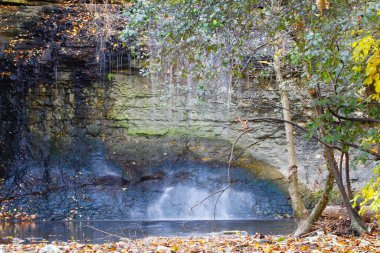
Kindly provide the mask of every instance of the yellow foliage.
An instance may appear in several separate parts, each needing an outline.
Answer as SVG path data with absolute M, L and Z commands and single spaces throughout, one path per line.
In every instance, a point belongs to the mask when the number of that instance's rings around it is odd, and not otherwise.
M 375 178 L 370 181 L 366 185 L 359 194 L 356 195 L 353 201 L 355 206 L 359 198 L 362 198 L 363 200 L 361 203 L 361 208 L 359 212 L 360 215 L 363 215 L 366 211 L 366 206 L 369 205 L 369 210 L 371 210 L 375 212 L 375 216 L 378 220 L 380 223 L 380 165 L 377 165 L 374 169 Z
M 367 57 L 371 49 L 375 44 L 376 40 L 371 36 L 369 35 L 357 41 L 352 44 L 353 49 L 352 56 L 354 60 L 354 61 L 359 63 L 364 61 Z
M 378 100 L 380 96 L 379 97 L 380 91 L 380 39 L 375 39 L 369 35 L 357 41 L 352 44 L 353 49 L 352 54 L 353 59 L 357 64 L 361 64 L 367 59 L 365 71 L 366 78 L 363 85 L 369 86 L 373 86 L 375 93 L 370 97 L 373 99 Z M 352 70 L 358 73 L 362 71 L 361 65 L 356 65 L 358 66 L 354 66 Z
M 368 77 L 365 82 L 368 84 L 366 85 L 371 85 L 371 83 L 374 87 L 375 92 L 378 94 L 380 94 L 380 52 L 378 49 L 369 59 L 367 63 L 366 72 L 366 74 Z
M 324 10 L 329 9 L 329 4 L 328 0 L 316 0 L 316 5 L 320 13 L 323 15 L 324 11 Z
M 362 67 L 360 66 L 356 66 L 352 68 L 353 71 L 359 73 L 362 71 Z

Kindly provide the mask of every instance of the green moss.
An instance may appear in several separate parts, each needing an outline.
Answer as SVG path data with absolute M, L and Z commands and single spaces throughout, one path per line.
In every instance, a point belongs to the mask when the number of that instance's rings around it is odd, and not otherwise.
M 215 133 L 213 132 L 208 132 L 202 131 L 202 128 L 200 127 L 192 127 L 188 128 L 174 128 L 170 129 L 168 135 L 173 136 L 177 136 L 194 137 L 211 139 L 215 139 L 216 137 Z
M 338 191 L 334 189 L 330 193 L 329 200 L 329 204 L 332 205 L 343 205 L 343 201 L 339 191 Z M 311 193 L 310 200 L 310 205 L 313 206 L 318 202 L 323 192 L 323 190 L 318 190 L 320 191 L 313 192 Z
M 128 131 L 128 135 L 133 136 L 153 137 L 158 137 L 166 135 L 168 132 L 168 130 L 166 129 L 153 129 L 149 128 L 145 129 L 139 128 L 141 129 L 129 129 Z
M 130 125 L 129 122 L 125 121 L 115 121 L 117 122 L 112 122 L 110 125 L 110 127 L 115 128 L 123 128 L 128 129 Z
M 8 3 L 23 4 L 30 4 L 29 1 L 25 0 L 4 0 L 1 2 Z
M 128 131 L 128 135 L 133 136 L 154 137 L 168 136 L 175 137 L 177 136 L 182 137 L 191 137 L 206 138 L 213 139 L 217 136 L 212 132 L 199 132 L 200 128 L 199 127 L 187 128 L 183 128 L 179 127 L 177 128 L 163 128 L 159 129 L 149 128 L 130 128 Z

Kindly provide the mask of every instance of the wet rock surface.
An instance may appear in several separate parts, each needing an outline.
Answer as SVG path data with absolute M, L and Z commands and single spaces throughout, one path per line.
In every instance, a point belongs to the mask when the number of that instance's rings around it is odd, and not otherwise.
M 127 44 L 117 40 L 118 32 L 124 24 L 117 7 L 111 14 L 105 9 L 94 9 L 96 5 L 38 5 L 34 6 L 19 6 L 9 12 L 1 12 L 1 74 L 1 138 L 3 147 L 1 151 L 4 181 L 1 191 L 1 200 L 4 207 L 10 209 L 17 207 L 42 219 L 88 218 L 101 219 L 134 218 L 130 211 L 135 209 L 137 219 L 150 216 L 141 212 L 152 199 L 159 199 L 168 187 L 175 187 L 179 182 L 193 183 L 196 178 L 184 172 L 178 174 L 177 182 L 167 183 L 169 171 L 151 171 L 147 169 L 167 161 L 173 162 L 198 161 L 214 164 L 226 164 L 233 140 L 240 134 L 240 127 L 236 122 L 236 116 L 252 117 L 258 115 L 281 115 L 278 111 L 269 111 L 268 104 L 278 103 L 279 97 L 272 84 L 266 80 L 242 83 L 233 94 L 226 94 L 226 88 L 216 84 L 207 88 L 209 92 L 200 94 L 198 84 L 175 79 L 142 77 L 135 74 L 136 62 L 131 55 Z M 276 152 L 285 148 L 283 127 L 259 124 L 256 131 L 242 141 L 236 149 L 237 155 L 236 166 L 246 168 L 254 172 L 253 182 L 262 185 L 255 178 L 272 180 L 285 191 L 286 181 L 281 171 L 286 163 L 286 152 Z M 285 213 L 289 211 L 286 195 L 279 194 L 275 201 L 264 201 L 257 212 L 251 210 L 253 215 L 264 217 L 265 209 L 274 209 L 267 216 L 273 218 L 275 213 Z M 92 19 L 94 12 L 102 13 L 99 19 Z M 211 193 L 211 189 L 205 189 L 201 195 Z M 254 148 L 243 149 L 258 141 Z M 312 143 L 311 150 L 318 152 Z M 183 191 L 193 190 L 190 186 Z M 269 194 L 264 186 L 263 193 Z
M 213 194 L 227 187 L 227 167 L 223 167 L 191 162 L 169 162 L 163 163 L 159 166 L 151 167 L 145 170 L 152 176 L 148 181 L 144 175 L 139 182 L 129 181 L 129 177 L 123 174 L 122 170 L 104 161 L 97 161 L 94 157 L 90 160 L 95 162 L 73 166 L 60 163 L 60 172 L 52 170 L 57 166 L 49 165 L 49 179 L 46 179 L 45 184 L 41 184 L 42 179 L 36 178 L 32 181 L 39 184 L 33 186 L 32 182 L 21 182 L 14 178 L 10 181 L 17 185 L 8 187 L 14 190 L 10 195 L 16 197 L 2 203 L 8 211 L 15 208 L 36 214 L 39 219 L 57 220 L 66 219 L 77 219 L 84 220 L 89 219 L 102 220 L 106 217 L 110 219 L 141 220 L 188 220 L 213 219 L 215 213 L 217 219 L 256 219 L 289 217 L 291 213 L 291 207 L 286 195 L 272 182 L 258 179 L 252 174 L 243 169 L 231 169 L 231 186 L 222 194 Z M 93 174 L 95 170 L 100 170 L 98 174 Z M 92 172 L 85 173 L 86 169 Z M 64 178 L 59 181 L 58 177 Z M 23 194 L 19 193 L 21 188 Z
M 227 181 L 222 177 L 226 172 L 223 166 L 229 160 L 232 144 L 241 133 L 241 127 L 235 118 L 270 117 L 281 118 L 280 98 L 273 81 L 267 78 L 258 78 L 242 81 L 230 95 L 227 88 L 219 84 L 207 85 L 207 92 L 200 90 L 198 83 L 164 76 L 148 78 L 137 75 L 139 61 L 132 57 L 127 43 L 118 40 L 118 33 L 123 27 L 123 20 L 119 9 L 112 9 L 112 15 L 104 9 L 94 9 L 96 5 L 48 5 L 38 4 L 34 6 L 16 6 L 0 9 L 0 131 L 1 175 L 4 179 L 0 196 L 1 204 L 10 210 L 16 207 L 37 215 L 42 219 L 57 219 L 74 218 L 79 219 L 160 218 L 168 218 L 169 214 L 155 216 L 142 211 L 148 208 L 147 204 L 162 197 L 166 191 L 189 192 L 198 184 L 194 173 L 183 168 L 173 177 L 170 169 L 161 170 L 151 169 L 169 161 L 174 171 L 177 164 L 189 162 L 206 163 L 205 172 L 210 164 L 221 171 L 201 176 L 213 181 L 212 175 L 216 175 L 216 186 L 221 186 Z M 254 130 L 239 141 L 234 154 L 233 166 L 244 168 L 253 175 L 247 180 L 240 178 L 234 189 L 245 192 L 251 191 L 249 198 L 256 200 L 257 211 L 251 208 L 240 217 L 273 217 L 277 214 L 289 214 L 288 198 L 276 188 L 272 188 L 272 183 L 286 191 L 287 157 L 283 126 L 263 123 L 254 124 Z M 307 196 L 306 184 L 311 190 L 318 190 L 325 176 L 320 168 L 320 151 L 317 143 L 304 141 L 300 134 L 297 143 L 300 166 L 300 177 Z M 299 103 L 301 95 L 296 92 L 293 96 L 296 111 L 304 110 Z M 203 195 L 219 188 L 210 188 L 204 183 L 205 189 L 197 194 Z M 188 185 L 183 190 L 176 188 L 181 184 Z M 95 13 L 103 13 L 94 21 Z M 243 209 L 236 202 L 237 210 Z

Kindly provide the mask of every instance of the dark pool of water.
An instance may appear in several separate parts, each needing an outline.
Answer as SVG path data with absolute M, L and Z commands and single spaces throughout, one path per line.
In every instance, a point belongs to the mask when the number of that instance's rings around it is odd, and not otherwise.
M 245 231 L 249 234 L 261 233 L 266 234 L 289 234 L 295 229 L 295 221 L 291 219 L 283 220 L 225 220 L 209 221 L 205 220 L 197 221 L 80 221 L 66 222 L 62 221 L 52 222 L 26 222 L 4 223 L 0 223 L 0 234 L 1 238 L 7 238 L 10 236 L 24 240 L 26 244 L 33 241 L 63 241 L 74 240 L 82 242 L 100 243 L 118 241 L 123 237 L 135 239 L 150 236 L 196 236 L 217 234 L 222 231 L 238 230 Z M 118 235 L 113 236 L 109 234 Z

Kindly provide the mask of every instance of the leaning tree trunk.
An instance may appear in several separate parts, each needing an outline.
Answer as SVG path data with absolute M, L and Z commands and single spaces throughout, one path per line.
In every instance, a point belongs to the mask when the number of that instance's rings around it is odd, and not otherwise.
M 301 195 L 299 191 L 298 182 L 298 171 L 294 138 L 293 128 L 291 124 L 285 123 L 285 129 L 287 142 L 287 146 L 289 165 L 289 178 L 288 176 L 289 184 L 289 194 L 291 199 L 293 211 L 298 223 L 299 224 L 303 223 L 306 219 L 308 215 L 308 212 L 304 205 Z M 290 107 L 289 103 L 288 94 L 287 90 L 283 86 L 283 78 L 281 70 L 280 50 L 275 50 L 273 65 L 276 77 L 276 81 L 281 90 L 281 101 L 283 109 L 283 116 L 285 121 L 291 121 Z
M 361 234 L 366 231 L 367 231 L 367 227 L 365 223 L 361 219 L 357 212 L 352 206 L 350 202 L 350 199 L 346 191 L 342 178 L 342 171 L 340 171 L 338 165 L 335 160 L 334 153 L 334 149 L 330 146 L 324 144 L 324 156 L 326 163 L 327 167 L 328 167 L 335 178 L 337 185 L 342 197 L 343 202 L 347 210 L 349 217 L 351 221 L 351 226 L 353 230 L 359 234 Z M 324 114 L 324 109 L 320 106 L 316 106 L 315 110 L 316 112 L 316 116 L 319 117 Z M 310 93 L 313 100 L 316 101 L 321 96 L 319 89 L 314 93 Z M 320 137 L 323 138 L 326 132 L 326 128 L 322 126 L 320 130 Z
M 297 230 L 294 232 L 294 236 L 298 237 L 311 231 L 313 226 L 315 222 L 317 222 L 322 215 L 323 212 L 329 201 L 329 196 L 334 184 L 334 176 L 330 167 L 328 163 L 327 166 L 328 173 L 326 181 L 324 190 L 317 204 L 316 204 L 308 218 L 302 223 L 298 224 Z
M 351 221 L 351 226 L 353 230 L 360 234 L 361 234 L 367 231 L 367 227 L 351 204 L 343 183 L 343 181 L 337 164 L 334 157 L 334 151 L 331 147 L 325 146 L 324 149 L 325 153 L 325 157 L 327 158 L 326 162 L 331 166 L 337 185 L 342 197 L 343 202 L 346 208 L 349 215 L 349 217 Z

